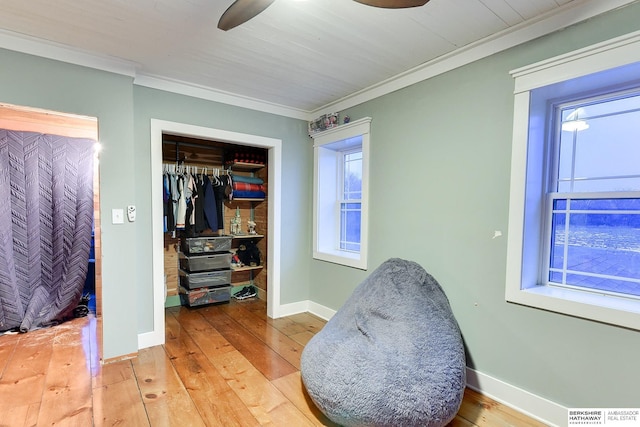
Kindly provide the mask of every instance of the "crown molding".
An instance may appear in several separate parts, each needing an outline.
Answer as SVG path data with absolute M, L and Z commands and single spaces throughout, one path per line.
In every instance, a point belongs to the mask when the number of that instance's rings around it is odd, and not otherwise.
M 138 72 L 139 64 L 113 57 L 92 53 L 58 43 L 5 30 L 0 29 L 0 48 L 99 70 L 126 76 L 134 78 L 134 84 L 147 87 L 208 100 L 273 114 L 309 121 L 310 113 L 306 111 L 214 89 L 189 83 L 156 76 L 142 74 Z
M 311 112 L 311 117 L 315 117 L 329 111 L 341 111 L 404 88 L 471 63 L 484 58 L 546 35 L 618 8 L 637 2 L 637 0 L 574 0 L 558 8 L 527 21 L 455 50 L 400 74 L 328 104 Z
M 219 90 L 182 81 L 174 80 L 152 75 L 138 74 L 134 80 L 135 85 L 151 88 L 198 98 L 272 114 L 303 120 L 309 120 L 310 112 L 253 98 Z
M 131 77 L 135 77 L 138 64 L 118 58 L 105 55 L 100 55 L 46 40 L 0 29 L 0 48 L 10 50 L 67 63 L 73 64 Z

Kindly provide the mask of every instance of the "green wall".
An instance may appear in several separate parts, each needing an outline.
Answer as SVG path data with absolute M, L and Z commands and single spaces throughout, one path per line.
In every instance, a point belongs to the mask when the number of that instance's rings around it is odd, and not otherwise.
M 513 69 L 640 29 L 640 4 L 636 4 L 460 68 L 342 112 L 354 119 L 371 116 L 370 261 L 371 270 L 389 257 L 400 257 L 417 261 L 440 282 L 448 296 L 461 327 L 468 352 L 469 367 L 568 407 L 637 407 L 640 397 L 637 387 L 640 377 L 637 361 L 640 353 L 640 332 L 511 304 L 504 302 L 514 82 L 508 72 Z M 314 260 L 311 265 L 310 284 L 311 301 L 336 309 L 368 273 Z M 496 229 L 503 233 L 503 237 L 493 238 Z

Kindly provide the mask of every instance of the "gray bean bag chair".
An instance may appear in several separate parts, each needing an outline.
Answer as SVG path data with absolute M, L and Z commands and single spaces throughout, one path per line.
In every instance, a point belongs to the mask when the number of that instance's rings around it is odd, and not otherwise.
M 320 410 L 331 420 L 344 426 L 402 426 L 443 427 L 454 418 L 461 404 L 466 381 L 464 348 L 459 328 L 451 310 L 448 300 L 438 282 L 417 263 L 399 259 L 390 259 L 380 266 L 356 288 L 351 296 L 324 328 L 313 337 L 304 349 L 301 359 L 301 375 L 307 391 Z

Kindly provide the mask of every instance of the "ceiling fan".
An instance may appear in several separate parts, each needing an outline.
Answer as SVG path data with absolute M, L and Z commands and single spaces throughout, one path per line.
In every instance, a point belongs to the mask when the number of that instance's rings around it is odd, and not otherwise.
M 269 6 L 276 0 L 236 0 L 224 13 L 221 17 L 218 24 L 218 28 L 225 31 L 229 30 L 249 20 L 265 10 Z M 423 6 L 430 0 L 353 0 L 366 5 L 383 8 L 406 8 Z

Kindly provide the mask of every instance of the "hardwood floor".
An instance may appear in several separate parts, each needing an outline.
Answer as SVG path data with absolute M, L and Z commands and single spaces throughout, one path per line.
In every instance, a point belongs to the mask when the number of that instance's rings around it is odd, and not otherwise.
M 96 320 L 90 317 L 71 321 L 53 328 L 38 330 L 22 335 L 0 335 L 0 426 L 174 426 L 335 426 L 313 404 L 304 390 L 300 376 L 300 355 L 305 344 L 326 322 L 310 314 L 300 314 L 280 319 L 266 318 L 266 304 L 258 299 L 196 309 L 172 308 L 166 310 L 166 345 L 141 350 L 137 357 L 100 366 L 97 355 Z M 538 422 L 468 389 L 459 413 L 449 426 L 544 426 Z

